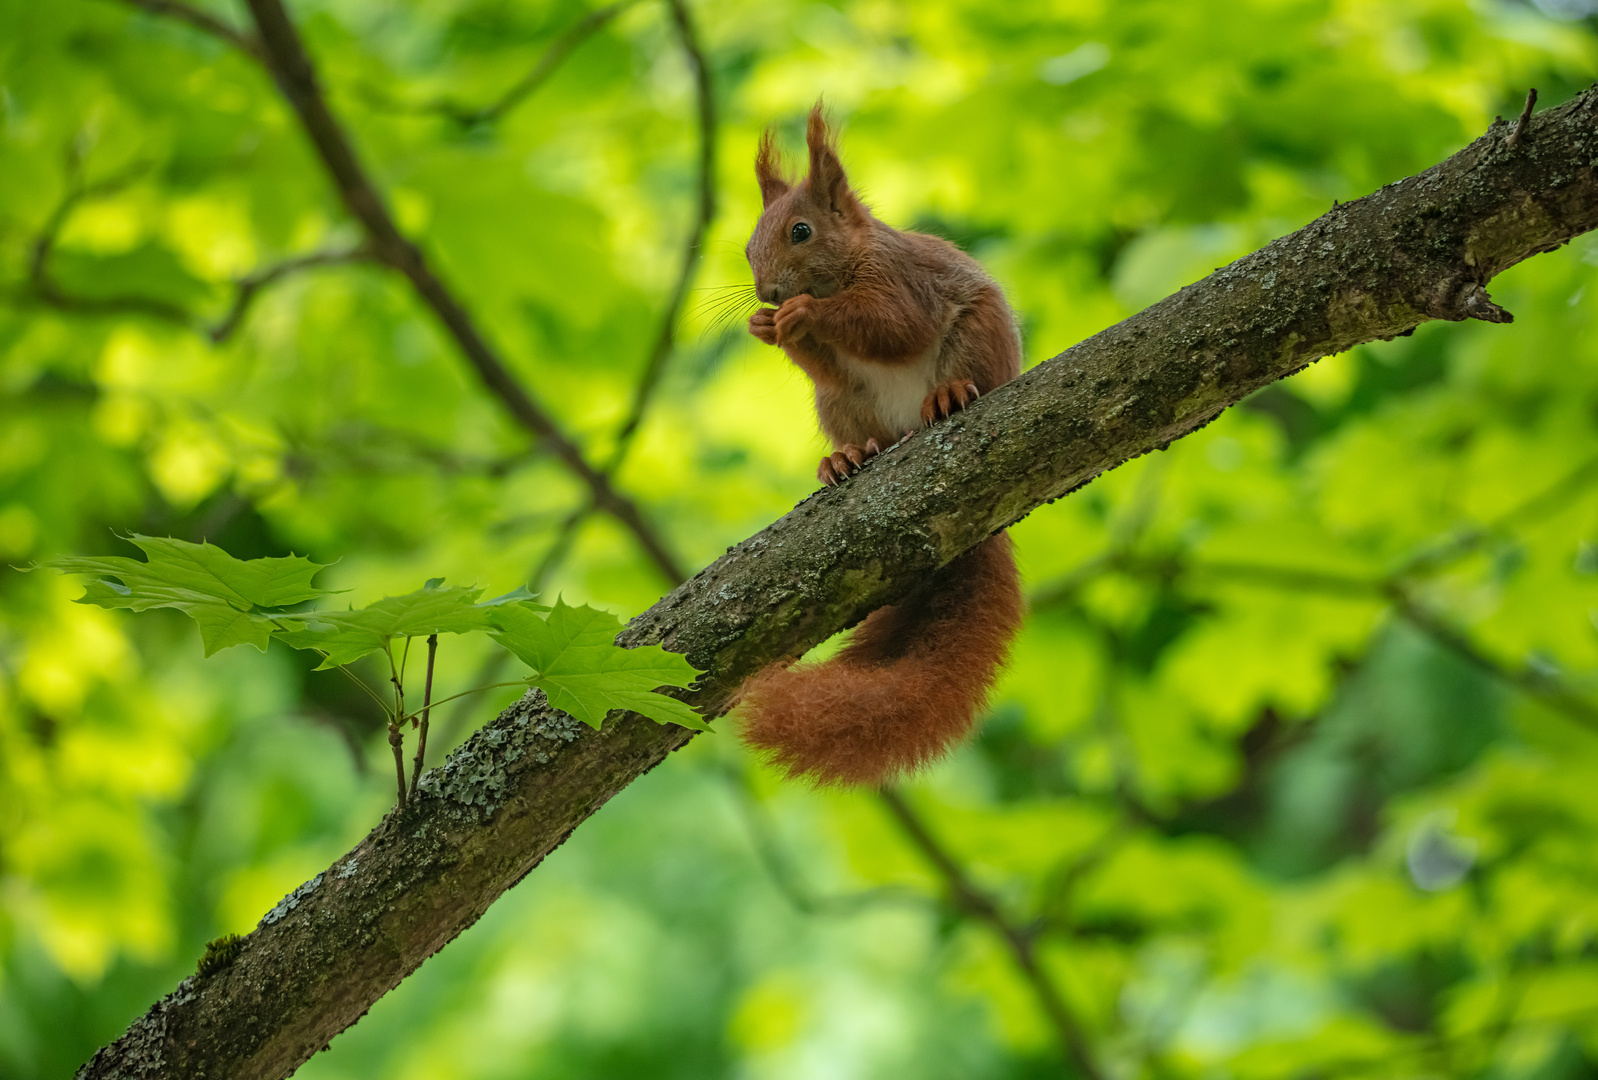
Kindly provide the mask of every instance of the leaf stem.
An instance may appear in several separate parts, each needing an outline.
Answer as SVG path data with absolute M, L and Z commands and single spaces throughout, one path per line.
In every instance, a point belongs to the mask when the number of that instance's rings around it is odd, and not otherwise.
M 514 686 L 528 686 L 528 681 L 523 679 L 514 681 L 493 683 L 476 687 L 439 699 L 431 704 L 441 704 L 464 697 L 493 689 Z M 406 714 L 400 720 L 409 719 L 422 714 L 418 712 L 417 714 Z
M 395 703 L 388 726 L 388 741 L 391 747 L 395 763 L 398 795 L 397 808 L 402 811 L 407 805 L 407 789 L 403 758 L 403 726 L 406 716 L 400 671 L 396 668 L 392 651 L 392 638 L 384 642 L 384 654 L 389 662 L 395 697 Z
M 339 671 L 371 698 L 378 707 L 387 715 L 391 714 L 390 707 L 372 687 L 352 672 L 346 664 L 335 665 L 334 669 Z M 289 632 L 289 627 L 285 626 L 281 620 L 275 617 L 269 617 L 273 625 L 283 632 Z M 308 651 L 313 651 L 325 661 L 329 658 L 329 654 L 323 650 L 313 648 Z
M 424 699 L 419 729 L 418 743 L 415 755 L 411 784 L 412 792 L 416 790 L 423 769 L 427 742 L 435 661 L 438 637 L 435 632 L 427 638 L 428 649 L 427 664 L 424 689 Z
M 364 692 L 387 714 L 390 710 L 388 705 L 374 689 L 362 679 L 351 671 L 347 665 L 337 665 L 335 669 L 341 672 Z M 315 650 L 326 659 L 328 655 L 320 650 Z

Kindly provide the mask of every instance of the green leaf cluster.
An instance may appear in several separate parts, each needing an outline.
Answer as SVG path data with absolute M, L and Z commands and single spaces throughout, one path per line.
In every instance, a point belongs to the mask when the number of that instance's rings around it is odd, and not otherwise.
M 395 643 L 442 634 L 488 633 L 534 671 L 527 681 L 546 691 L 552 704 L 597 730 L 609 711 L 631 710 L 659 722 L 709 730 L 688 705 L 655 692 L 661 686 L 688 688 L 700 673 L 681 656 L 652 645 L 628 650 L 613 643 L 622 626 L 615 616 L 586 606 L 572 608 L 559 599 L 553 608 L 536 603 L 526 586 L 480 603 L 481 589 L 443 586 L 443 579 L 431 579 L 421 590 L 380 600 L 359 609 L 302 612 L 282 610 L 329 594 L 310 583 L 323 566 L 300 556 L 237 559 L 214 545 L 134 535 L 128 539 L 147 554 L 145 562 L 121 556 L 55 558 L 42 565 L 88 578 L 80 603 L 139 611 L 173 607 L 197 622 L 207 656 L 230 646 L 248 644 L 264 651 L 274 637 L 288 646 L 321 654 L 318 670 L 339 668 L 378 652 L 392 660 Z

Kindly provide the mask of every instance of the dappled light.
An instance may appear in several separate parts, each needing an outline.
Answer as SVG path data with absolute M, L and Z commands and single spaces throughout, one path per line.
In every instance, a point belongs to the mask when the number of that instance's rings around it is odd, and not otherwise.
M 410 942 L 401 891 L 357 930 L 302 944 L 406 957 L 329 1032 L 228 991 L 249 1040 L 280 1041 L 304 1078 L 856 1079 L 1445 1077 L 1574 1080 L 1598 1069 L 1598 238 L 1575 215 L 1390 325 L 1376 276 L 1423 264 L 1460 200 L 1422 205 L 1369 269 L 1367 304 L 1324 314 L 1349 347 L 1293 374 L 1300 324 L 1193 348 L 1194 361 L 1276 352 L 1268 374 L 1198 379 L 1204 409 L 1110 445 L 1118 420 L 1182 404 L 1137 399 L 1060 425 L 1115 466 L 1069 494 L 1041 482 L 1068 439 L 1035 445 L 1048 359 L 1290 233 L 1335 270 L 1402 182 L 1488 136 L 1460 184 L 1497 182 L 1562 139 L 1588 147 L 1598 66 L 1598 11 L 1578 0 L 1072 3 L 478 0 L 0 0 L 0 1077 L 65 1080 L 178 986 L 198 992 L 250 967 L 257 927 L 286 936 L 415 850 L 411 900 L 455 914 Z M 1017 312 L 1026 376 L 870 461 L 839 458 L 829 492 L 760 537 L 817 489 L 823 438 L 806 373 L 748 331 L 757 298 L 744 248 L 763 206 L 753 162 L 768 128 L 791 176 L 819 96 L 852 186 L 883 222 L 949 239 L 982 264 Z M 780 767 L 869 780 L 894 770 L 815 746 L 774 766 L 740 742 L 735 690 L 765 664 L 839 656 L 858 596 L 906 596 L 894 574 L 944 564 L 1007 522 L 1028 611 L 971 737 L 939 733 L 887 787 L 813 786 Z M 750 595 L 736 565 L 785 566 L 825 535 L 860 543 L 915 536 L 774 596 Z M 510 850 L 501 829 L 534 788 L 571 795 L 540 850 Z M 1316 294 L 1287 264 L 1228 286 L 1266 316 Z M 1594 145 L 1544 202 L 1469 225 L 1479 238 L 1590 186 Z M 906 701 L 968 690 L 940 667 Z M 935 453 L 963 463 L 958 477 L 921 484 Z M 892 517 L 897 506 L 947 515 L 936 527 Z M 810 518 L 844 506 L 852 520 L 830 534 Z

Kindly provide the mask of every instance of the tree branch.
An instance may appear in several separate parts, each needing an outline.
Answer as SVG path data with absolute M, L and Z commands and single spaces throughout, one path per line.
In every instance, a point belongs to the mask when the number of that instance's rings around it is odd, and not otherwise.
M 241 50 L 247 54 L 261 59 L 259 43 L 255 37 L 239 30 L 213 15 L 180 0 L 126 0 L 124 1 L 156 15 L 171 17 L 184 22 Z
M 113 193 L 125 187 L 148 168 L 139 163 L 98 181 L 86 181 L 82 176 L 84 164 L 76 142 L 67 148 L 67 188 L 33 241 L 29 255 L 27 284 L 21 293 L 57 310 L 86 314 L 138 314 L 171 322 L 188 323 L 192 317 L 179 306 L 155 297 L 136 296 L 83 297 L 67 293 L 51 275 L 49 265 L 61 233 L 72 213 L 83 200 Z
M 224 317 L 206 331 L 213 343 L 221 343 L 228 339 L 242 323 L 258 293 L 263 289 L 286 277 L 304 270 L 318 267 L 366 260 L 371 258 L 371 252 L 364 244 L 349 248 L 310 253 L 302 256 L 292 257 L 255 271 L 235 281 L 235 296 L 232 304 Z
M 65 312 L 92 315 L 141 315 L 203 331 L 215 344 L 226 340 L 240 325 L 261 290 L 293 274 L 316 267 L 358 261 L 371 257 L 366 245 L 294 256 L 257 270 L 233 282 L 235 295 L 228 311 L 220 321 L 207 328 L 199 316 L 174 303 L 154 297 L 137 295 L 85 296 L 68 293 L 50 272 L 50 261 L 70 214 L 86 199 L 112 194 L 132 181 L 146 168 L 142 164 L 100 181 L 86 182 L 81 179 L 82 163 L 73 152 L 68 155 L 68 187 L 30 246 L 27 285 L 18 291 L 21 296 Z
M 629 529 L 651 560 L 670 581 L 681 581 L 684 575 L 671 552 L 631 500 L 615 490 L 606 474 L 592 466 L 546 411 L 514 377 L 478 329 L 466 308 L 430 267 L 420 249 L 402 235 L 321 92 L 313 66 L 280 0 L 248 0 L 261 44 L 261 57 L 304 127 L 349 212 L 362 223 L 374 258 L 403 274 L 453 338 L 488 390 L 499 398 L 518 423 L 538 437 L 591 491 L 595 505 Z
M 743 679 L 770 662 L 794 656 L 910 590 L 923 576 L 1035 509 L 1133 457 L 1164 447 L 1269 382 L 1355 344 L 1402 334 L 1427 319 L 1481 317 L 1482 287 L 1503 269 L 1598 226 L 1598 136 L 1592 120 L 1598 89 L 1531 118 L 1522 143 L 1506 149 L 1502 122 L 1446 162 L 1334 211 L 1046 362 L 956 416 L 873 459 L 846 484 L 816 494 L 637 617 L 618 639 L 623 644 L 661 643 L 708 672 L 690 699 L 710 717 L 726 711 Z M 423 781 L 407 811 L 387 817 L 361 844 L 274 909 L 223 969 L 186 980 L 83 1069 L 79 1076 L 192 1075 L 275 1078 L 292 1070 L 479 916 L 599 806 L 690 738 L 690 732 L 621 714 L 596 732 L 554 711 L 533 695 L 486 726 Z
M 422 105 L 418 111 L 441 113 L 465 128 L 495 123 L 539 88 L 577 47 L 597 33 L 624 11 L 635 4 L 638 0 L 617 0 L 607 6 L 591 11 L 553 40 L 526 74 L 489 105 L 472 108 L 450 98 L 441 98 Z
M 676 585 L 687 575 L 633 501 L 614 489 L 610 472 L 594 468 L 550 416 L 517 381 L 478 329 L 466 308 L 431 269 L 420 249 L 402 235 L 322 94 L 309 58 L 280 0 L 248 0 L 259 33 L 248 38 L 208 14 L 173 0 L 124 0 L 153 13 L 174 16 L 245 50 L 267 68 L 302 122 L 349 212 L 362 223 L 369 239 L 347 258 L 370 257 L 403 274 L 451 335 L 488 390 L 500 399 L 515 420 L 545 443 L 590 490 L 594 507 L 614 517 L 631 532 L 667 580 Z M 674 342 L 675 325 L 703 236 L 714 213 L 714 113 L 708 72 L 687 11 L 678 0 L 671 0 L 674 19 L 695 73 L 701 123 L 700 212 L 691 233 L 683 270 L 669 301 L 662 329 L 614 455 L 620 461 Z M 548 71 L 585 36 L 601 27 L 634 0 L 594 12 L 565 35 L 545 55 Z M 274 274 L 257 283 L 244 278 L 230 314 L 208 331 L 214 342 L 232 334 L 257 289 L 282 275 Z M 186 322 L 187 313 L 174 309 L 143 312 Z M 283 272 L 343 259 L 311 257 Z M 538 75 L 515 100 L 532 91 L 544 76 L 536 70 L 528 76 Z M 516 101 L 502 102 L 488 111 L 496 116 Z M 124 300 L 114 310 L 132 310 Z M 141 312 L 151 304 L 135 300 Z M 59 299 L 41 292 L 47 302 Z
M 685 243 L 681 266 L 661 318 L 659 330 L 634 391 L 633 400 L 625 420 L 618 429 L 611 453 L 603 469 L 612 478 L 626 457 L 676 343 L 676 329 L 699 258 L 703 239 L 713 220 L 716 207 L 715 168 L 715 141 L 716 123 L 710 73 L 690 15 L 682 0 L 668 0 L 684 52 L 695 77 L 699 136 L 696 215 Z M 564 521 L 550 550 L 534 572 L 534 580 L 543 581 L 569 552 L 576 531 L 594 509 L 592 504 L 574 509 Z M 682 583 L 680 578 L 670 581 L 674 585 Z
M 696 215 L 685 244 L 680 270 L 664 311 L 655 344 L 636 387 L 633 401 L 627 418 L 619 429 L 607 471 L 614 472 L 624 458 L 675 345 L 676 328 L 700 254 L 700 249 L 716 213 L 715 163 L 716 153 L 716 115 L 710 72 L 691 17 L 684 0 L 668 0 L 675 27 L 695 81 L 699 143 Z
M 959 910 L 986 924 L 1001 938 L 1056 1033 L 1065 1060 L 1087 1080 L 1105 1080 L 1106 1076 L 1091 1051 L 1086 1033 L 1048 973 L 1042 968 L 1036 953 L 1034 932 L 1009 920 L 992 897 L 978 889 L 952 855 L 942 847 L 894 787 L 886 787 L 880 791 L 881 799 L 914 845 L 943 878 L 952 902 Z
M 747 770 L 728 765 L 723 771 L 746 824 L 757 858 L 772 884 L 796 911 L 807 916 L 851 917 L 865 911 L 889 906 L 928 909 L 934 906 L 933 900 L 916 890 L 902 886 L 880 886 L 845 894 L 818 894 L 807 884 L 778 840 L 774 826 L 761 800 L 754 790 Z

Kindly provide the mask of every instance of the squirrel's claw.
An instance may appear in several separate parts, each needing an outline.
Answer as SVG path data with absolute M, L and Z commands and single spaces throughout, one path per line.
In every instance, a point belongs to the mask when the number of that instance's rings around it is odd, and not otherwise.
M 863 448 L 854 444 L 844 444 L 828 456 L 823 458 L 818 468 L 818 477 L 825 486 L 831 487 L 844 480 L 859 470 L 866 461 L 880 453 L 880 446 L 875 438 L 870 438 Z
M 750 333 L 765 344 L 772 345 L 777 345 L 777 334 L 775 323 L 776 309 L 764 307 L 757 310 L 749 319 L 748 328 Z
M 937 387 L 925 397 L 921 411 L 922 426 L 929 426 L 950 416 L 955 412 L 963 410 L 980 396 L 975 383 L 965 379 L 956 379 Z
M 803 337 L 813 329 L 816 312 L 816 300 L 808 294 L 801 294 L 788 298 L 773 315 L 776 343 L 785 346 Z

